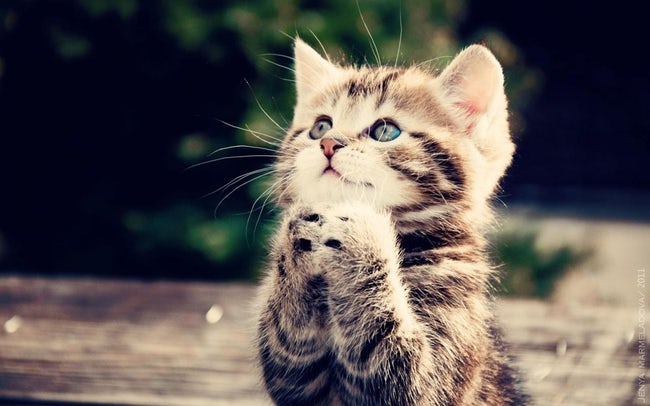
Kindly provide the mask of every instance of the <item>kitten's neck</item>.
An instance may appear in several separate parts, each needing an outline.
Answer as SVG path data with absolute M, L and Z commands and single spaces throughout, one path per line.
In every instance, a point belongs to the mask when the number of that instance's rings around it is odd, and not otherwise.
M 406 253 L 419 252 L 450 247 L 471 246 L 480 252 L 487 246 L 483 235 L 484 224 L 491 222 L 491 215 L 489 210 L 482 211 L 482 221 L 477 221 L 475 212 L 466 207 L 457 207 L 449 210 L 442 214 L 438 214 L 429 218 L 420 218 L 414 220 L 414 216 L 394 214 L 393 218 L 402 251 Z

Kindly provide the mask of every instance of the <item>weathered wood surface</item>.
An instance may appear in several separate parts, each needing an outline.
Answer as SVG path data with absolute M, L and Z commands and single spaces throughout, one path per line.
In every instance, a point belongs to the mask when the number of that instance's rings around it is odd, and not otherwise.
M 251 304 L 254 297 L 254 285 L 232 283 L 224 284 L 35 278 L 0 275 L 0 402 L 8 403 L 25 400 L 35 403 L 53 401 L 104 404 L 161 405 L 268 405 L 253 362 Z M 638 375 L 647 374 L 648 363 L 638 366 L 638 308 L 566 307 L 530 300 L 504 300 L 499 302 L 497 312 L 521 369 L 527 377 L 527 386 L 539 405 L 618 405 L 650 403 L 650 395 L 638 399 Z

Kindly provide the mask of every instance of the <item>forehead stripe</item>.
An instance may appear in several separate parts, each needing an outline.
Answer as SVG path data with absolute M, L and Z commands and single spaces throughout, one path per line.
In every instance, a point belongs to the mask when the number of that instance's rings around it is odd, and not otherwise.
M 394 71 L 387 74 L 382 80 L 380 86 L 380 95 L 377 101 L 377 107 L 378 107 L 385 102 L 386 98 L 388 85 L 394 80 L 402 74 L 402 71 Z
M 301 134 L 302 132 L 306 130 L 306 128 L 300 128 L 294 131 L 290 134 L 290 138 L 295 138 Z
M 389 84 L 404 72 L 400 70 L 394 70 L 388 72 L 382 76 L 380 76 L 383 72 L 374 74 L 370 73 L 362 74 L 348 81 L 345 86 L 349 97 L 364 97 L 377 92 L 381 92 L 380 95 L 381 102 L 385 101 L 386 94 L 386 90 Z

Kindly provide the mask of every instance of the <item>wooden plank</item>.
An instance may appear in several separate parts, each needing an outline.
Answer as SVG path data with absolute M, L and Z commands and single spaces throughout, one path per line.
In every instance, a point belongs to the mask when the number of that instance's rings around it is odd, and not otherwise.
M 214 284 L 25 278 L 8 277 L 0 279 L 0 320 L 7 320 L 17 315 L 21 320 L 19 328 L 13 333 L 0 335 L 0 395 L 6 398 L 145 405 L 252 405 L 267 404 L 254 371 L 250 303 L 254 291 L 251 285 L 231 284 Z M 222 309 L 224 315 L 215 323 L 206 322 L 206 312 L 215 305 Z
M 639 388 L 637 377 L 642 374 L 648 377 L 649 363 L 638 366 L 638 309 L 597 305 L 567 305 L 527 300 L 500 300 L 498 307 L 498 316 L 518 365 L 526 377 L 526 387 L 538 404 L 561 405 L 626 405 L 650 403 L 650 395 L 640 400 L 636 395 Z
M 268 405 L 255 365 L 252 341 L 254 326 L 252 307 L 255 287 L 249 284 L 218 283 L 147 282 L 91 279 L 62 279 L 9 276 L 0 276 L 0 322 L 4 329 L 0 334 L 0 400 L 15 399 L 35 402 L 54 401 L 96 404 L 162 405 Z M 538 404 L 595 405 L 642 404 L 634 395 L 637 389 L 636 380 L 640 373 L 647 373 L 647 364 L 639 368 L 636 347 L 637 309 L 604 307 L 564 306 L 529 300 L 501 300 L 496 309 L 518 364 L 528 379 L 526 385 Z

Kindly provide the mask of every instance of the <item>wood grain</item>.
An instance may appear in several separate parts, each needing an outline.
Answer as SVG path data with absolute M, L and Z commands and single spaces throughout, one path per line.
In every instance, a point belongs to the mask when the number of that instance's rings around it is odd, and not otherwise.
M 252 304 L 255 287 L 249 284 L 225 283 L 142 282 L 116 280 L 24 277 L 8 275 L 0 277 L 0 332 L 0 401 L 59 402 L 86 404 L 171 405 L 268 405 L 254 362 Z M 566 307 L 530 300 L 502 300 L 497 307 L 497 312 L 518 363 L 527 377 L 527 386 L 539 404 L 596 405 L 642 404 L 635 394 L 638 387 L 636 380 L 640 373 L 647 373 L 647 363 L 639 369 L 636 343 L 637 309 L 600 307 Z M 213 306 L 211 324 L 205 315 Z

